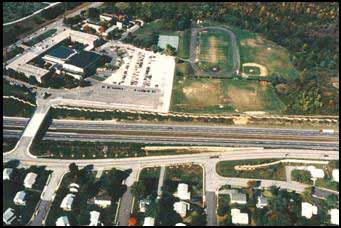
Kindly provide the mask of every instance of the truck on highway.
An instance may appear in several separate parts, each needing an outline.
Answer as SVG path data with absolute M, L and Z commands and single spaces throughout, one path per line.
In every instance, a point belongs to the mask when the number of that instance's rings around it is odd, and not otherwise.
M 334 134 L 335 132 L 335 130 L 333 129 L 320 129 L 320 132 L 323 134 Z

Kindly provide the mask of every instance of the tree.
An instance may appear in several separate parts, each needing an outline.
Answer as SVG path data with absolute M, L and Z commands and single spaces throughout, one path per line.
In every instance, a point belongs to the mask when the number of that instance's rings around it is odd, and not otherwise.
M 95 20 L 98 19 L 100 14 L 99 9 L 91 7 L 91 9 L 90 7 L 87 11 L 87 16 L 91 19 Z
M 73 164 L 72 162 L 69 166 L 70 175 L 73 177 L 75 177 L 78 173 L 79 169 L 77 165 L 73 162 Z
M 146 187 L 143 182 L 139 181 L 138 182 L 134 182 L 134 183 L 131 188 L 131 191 L 134 196 L 134 197 L 138 198 L 145 197 L 147 194 Z

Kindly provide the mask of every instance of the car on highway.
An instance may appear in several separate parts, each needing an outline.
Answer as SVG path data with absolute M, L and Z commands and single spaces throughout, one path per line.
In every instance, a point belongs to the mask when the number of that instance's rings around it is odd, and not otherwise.
M 215 155 L 213 156 L 208 157 L 211 159 L 218 158 L 219 158 L 219 155 Z

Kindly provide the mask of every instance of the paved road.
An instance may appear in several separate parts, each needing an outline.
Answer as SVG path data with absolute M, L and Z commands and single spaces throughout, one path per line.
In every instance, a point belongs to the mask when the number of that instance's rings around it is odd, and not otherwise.
M 162 188 L 164 183 L 165 171 L 166 171 L 165 166 L 161 166 L 160 174 L 159 177 L 158 186 L 157 193 L 157 197 L 160 198 L 162 194 Z
M 206 191 L 206 195 L 205 196 L 206 200 L 207 218 L 207 226 L 217 226 L 216 214 L 217 206 L 217 201 L 216 192 L 208 191 Z
M 52 206 L 52 201 L 40 200 L 38 204 L 38 208 L 35 212 L 34 217 L 33 215 L 33 220 L 27 225 L 31 226 L 41 226 L 43 225 L 48 213 L 51 206 Z
M 45 135 L 43 139 L 61 141 L 85 141 L 116 142 L 128 142 L 154 144 L 175 145 L 185 145 L 208 146 L 225 146 L 248 147 L 252 147 L 256 146 L 270 148 L 300 148 L 320 150 L 339 150 L 339 142 L 307 141 L 283 140 L 237 139 L 230 139 L 227 137 L 223 138 L 207 137 L 194 137 L 172 136 L 136 135 L 129 134 L 125 135 L 117 134 L 100 134 L 88 133 L 90 134 L 67 132 L 52 132 L 48 131 Z M 19 130 L 3 130 L 3 137 L 20 137 L 21 131 Z
M 333 134 L 323 134 L 318 130 L 292 129 L 270 128 L 241 127 L 215 126 L 211 126 L 207 125 L 203 126 L 184 124 L 179 125 L 157 124 L 122 123 L 113 123 L 108 121 L 66 120 L 62 120 L 54 119 L 49 129 L 68 129 L 103 130 L 137 131 L 158 132 L 172 132 L 181 133 L 185 132 L 196 133 L 232 134 L 251 135 L 264 135 L 297 136 L 305 136 L 309 137 L 313 136 L 320 137 L 338 139 L 339 132 L 337 131 Z M 3 126 L 6 127 L 25 127 L 29 118 L 8 117 L 4 117 Z

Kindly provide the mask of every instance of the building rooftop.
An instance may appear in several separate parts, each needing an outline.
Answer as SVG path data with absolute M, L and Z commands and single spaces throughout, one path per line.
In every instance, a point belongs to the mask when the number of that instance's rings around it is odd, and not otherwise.
M 190 198 L 191 193 L 188 190 L 188 185 L 184 183 L 179 183 L 177 189 L 176 196 L 182 200 L 189 200 Z
M 257 198 L 257 202 L 256 207 L 259 208 L 263 208 L 263 207 L 268 205 L 268 202 L 266 198 L 262 196 L 260 196 Z
M 339 182 L 339 169 L 333 169 L 332 171 L 332 175 L 333 179 L 335 182 Z
M 324 176 L 324 171 L 321 169 L 319 169 L 314 166 L 308 166 L 307 169 L 311 174 L 312 178 L 323 178 Z
M 51 56 L 62 59 L 66 59 L 73 54 L 77 53 L 76 52 L 76 51 L 70 48 L 63 45 L 59 46 L 58 46 L 55 48 L 48 50 L 46 54 L 50 56 Z
M 10 180 L 10 175 L 12 174 L 13 170 L 12 168 L 5 168 L 3 171 L 3 180 Z
M 70 57 L 66 62 L 68 64 L 73 65 L 80 68 L 85 68 L 97 61 L 102 56 L 94 52 L 84 51 L 82 51 Z
M 240 209 L 233 208 L 235 209 L 231 209 L 232 223 L 235 224 L 248 224 L 249 220 L 248 218 L 248 214 L 246 213 L 242 213 L 241 214 Z
M 237 192 L 238 193 L 232 193 L 230 194 L 231 202 L 232 203 L 246 204 L 247 203 L 246 194 Z
M 64 196 L 64 199 L 63 199 L 61 204 L 60 207 L 67 210 L 71 210 L 73 201 L 74 201 L 75 195 L 73 194 L 67 194 L 65 198 Z
M 90 222 L 89 226 L 97 226 L 99 222 L 100 212 L 96 211 L 91 211 L 90 214 Z
M 24 204 L 24 200 L 26 196 L 26 195 L 25 191 L 20 191 L 18 192 L 17 192 L 13 200 L 15 204 L 20 205 L 20 204 Z
M 188 226 L 186 224 L 182 223 L 176 223 L 175 226 Z
M 173 206 L 174 210 L 175 211 L 182 217 L 186 217 L 187 211 L 189 208 L 189 203 L 185 203 L 187 202 L 179 201 L 181 202 L 175 202 Z
M 67 216 L 62 216 L 58 218 L 56 222 L 56 226 L 70 226 L 70 224 Z
M 37 177 L 37 174 L 32 172 L 31 172 L 27 174 L 24 180 L 24 186 L 27 188 L 32 188 L 32 186 L 35 182 Z
M 331 224 L 339 225 L 339 209 L 332 209 L 330 210 L 331 220 Z
M 14 209 L 10 208 L 8 208 L 3 214 L 3 221 L 6 225 L 10 225 L 12 222 L 16 217 L 14 213 Z
M 309 219 L 313 216 L 311 215 L 316 215 L 317 213 L 317 209 L 318 211 L 317 207 L 307 202 L 302 202 L 301 205 L 301 216 L 306 217 L 308 219 Z
M 155 219 L 151 217 L 145 217 L 144 220 L 143 226 L 154 226 L 155 222 Z

